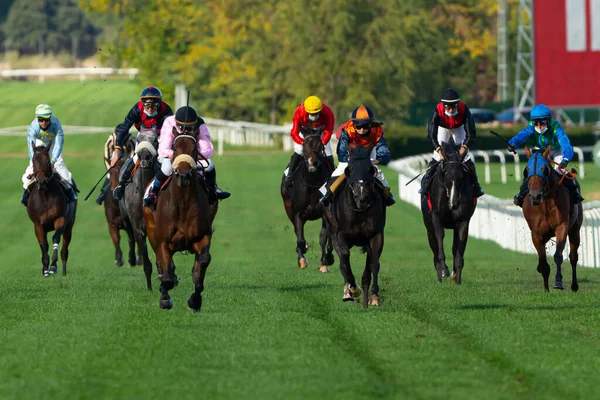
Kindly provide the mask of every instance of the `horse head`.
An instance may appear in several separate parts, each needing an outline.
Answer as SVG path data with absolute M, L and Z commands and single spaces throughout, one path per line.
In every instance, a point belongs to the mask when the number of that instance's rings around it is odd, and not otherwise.
M 302 146 L 303 154 L 309 172 L 315 172 L 319 167 L 324 157 L 324 146 L 321 140 L 321 135 L 324 129 L 324 126 L 317 128 L 308 127 L 304 126 L 300 126 L 300 131 L 304 137 L 304 141 Z
M 348 181 L 348 185 L 355 203 L 358 210 L 363 211 L 367 209 L 373 204 L 374 196 L 374 177 L 377 169 L 373 166 L 370 158 L 371 148 L 356 147 L 350 149 L 349 162 L 344 172 Z
M 32 160 L 33 168 L 33 176 L 39 189 L 45 190 L 48 184 L 54 176 L 52 169 L 50 154 L 50 148 L 42 144 L 37 146 L 33 140 L 31 144 L 33 151 L 33 156 Z
M 173 154 L 173 168 L 176 180 L 180 187 L 188 187 L 191 183 L 193 174 L 197 168 L 196 161 L 198 157 L 197 144 L 197 138 L 184 132 L 178 132 L 174 126 L 173 128 L 174 139 L 173 146 L 174 153 Z
M 469 174 L 467 166 L 464 163 L 464 158 L 467 153 L 459 151 L 462 146 L 455 143 L 451 136 L 449 141 L 442 144 L 441 150 L 443 158 L 439 172 L 439 178 L 445 190 L 449 208 L 452 210 L 457 210 L 461 203 L 461 194 L 463 194 L 465 185 L 471 187 L 472 183 L 468 180 Z
M 158 134 L 155 129 L 145 128 L 141 130 L 136 139 L 137 142 L 136 151 L 141 168 L 146 169 L 150 169 L 154 167 L 154 163 L 157 158 Z
M 549 179 L 552 168 L 551 168 L 548 160 L 548 156 L 551 150 L 549 145 L 543 153 L 534 149 L 533 153 L 526 145 L 525 149 L 525 153 L 528 158 L 528 163 L 525 172 L 528 178 L 529 197 L 533 205 L 539 205 L 547 194 L 549 189 Z

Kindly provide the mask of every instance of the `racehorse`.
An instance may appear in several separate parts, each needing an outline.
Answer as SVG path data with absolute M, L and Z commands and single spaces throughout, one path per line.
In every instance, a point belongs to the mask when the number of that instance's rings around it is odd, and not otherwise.
M 136 257 L 135 250 L 135 242 L 132 230 L 130 224 L 125 226 L 119 207 L 119 201 L 113 197 L 112 190 L 118 185 L 119 171 L 123 164 L 125 159 L 121 158 L 114 167 L 109 170 L 109 174 L 110 190 L 105 191 L 103 200 L 105 215 L 107 222 L 109 231 L 115 250 L 115 264 L 120 267 L 124 264 L 122 256 L 122 251 L 120 245 L 120 230 L 125 230 L 128 236 L 129 252 L 128 261 L 131 266 L 135 265 L 141 261 L 141 255 L 138 255 L 139 261 Z M 110 163 L 110 159 L 106 160 Z
M 476 207 L 476 199 L 474 187 L 474 179 L 463 159 L 467 153 L 458 150 L 462 147 L 457 146 L 451 137 L 449 142 L 444 143 L 441 150 L 443 158 L 433 177 L 429 194 L 421 196 L 421 209 L 430 247 L 433 252 L 433 259 L 439 284 L 443 279 L 450 276 L 443 244 L 446 229 L 453 229 L 453 243 L 452 247 L 453 263 L 452 278 L 457 285 L 461 285 L 464 262 L 464 255 L 468 239 L 469 223 Z
M 158 135 L 155 129 L 142 129 L 136 139 L 137 143 L 135 151 L 138 157 L 138 163 L 135 167 L 131 184 L 126 186 L 123 198 L 119 202 L 120 211 L 123 216 L 123 220 L 127 230 L 132 230 L 146 277 L 148 291 L 152 289 L 151 281 L 152 267 L 148 254 L 148 249 L 146 239 L 146 226 L 144 218 L 143 205 L 142 201 L 146 187 L 153 180 L 156 171 Z
M 367 254 L 365 268 L 362 276 L 363 306 L 380 306 L 378 279 L 380 267 L 380 257 L 382 253 L 384 244 L 384 231 L 386 219 L 386 208 L 379 190 L 375 186 L 375 177 L 376 169 L 372 164 L 370 157 L 371 149 L 367 148 L 358 147 L 350 149 L 349 162 L 344 172 L 346 178 L 343 184 L 339 186 L 326 214 L 334 247 L 340 259 L 340 270 L 344 279 L 344 288 L 343 301 L 352 301 L 361 294 L 361 290 L 357 285 L 350 264 L 350 249 L 355 246 L 360 246 Z M 368 289 L 373 282 L 370 294 Z
M 161 280 L 160 288 L 161 294 L 159 305 L 161 309 L 172 309 L 172 302 L 168 293 L 175 285 L 175 267 L 173 263 L 173 253 L 187 251 L 194 254 L 195 258 L 192 274 L 195 289 L 188 301 L 188 306 L 195 312 L 201 310 L 205 274 L 211 260 L 210 249 L 212 234 L 212 221 L 216 212 L 217 200 L 211 205 L 209 201 L 208 189 L 203 177 L 198 173 L 196 161 L 200 156 L 196 148 L 197 137 L 178 132 L 173 127 L 174 145 L 173 176 L 163 189 L 157 200 L 156 210 L 144 206 L 144 214 L 148 237 L 155 252 Z
M 34 181 L 27 207 L 28 214 L 34 225 L 35 232 L 42 254 L 42 272 L 45 277 L 57 272 L 58 251 L 61 235 L 63 239 L 63 244 L 61 249 L 62 275 L 65 276 L 67 272 L 68 249 L 72 236 L 72 231 L 76 216 L 77 200 L 69 203 L 67 195 L 59 176 L 53 172 L 49 152 L 51 148 L 44 146 L 36 146 L 32 140 L 31 145 L 33 149 L 33 175 Z M 52 260 L 49 267 L 48 244 L 47 233 L 51 231 L 56 231 L 52 237 L 53 245 Z
M 553 288 L 563 290 L 562 273 L 563 251 L 566 245 L 567 235 L 570 243 L 569 259 L 572 267 L 572 277 L 571 290 L 578 291 L 578 285 L 576 271 L 580 241 L 580 230 L 583 220 L 583 208 L 581 203 L 573 204 L 567 188 L 563 186 L 557 173 L 554 173 L 547 156 L 551 150 L 549 146 L 543 153 L 533 152 L 526 146 L 525 151 L 528 158 L 528 164 L 526 170 L 528 178 L 528 199 L 523 204 L 523 213 L 532 234 L 532 240 L 538 254 L 538 263 L 537 270 L 543 277 L 545 290 L 549 292 L 549 283 L 550 267 L 547 261 L 545 245 L 552 237 L 556 237 L 556 250 L 554 254 L 554 259 L 557 269 Z
M 297 240 L 296 250 L 298 257 L 298 265 L 302 270 L 307 267 L 308 263 L 304 255 L 309 248 L 304 236 L 304 226 L 306 222 L 321 219 L 322 225 L 320 235 L 321 261 L 320 272 L 329 272 L 328 266 L 334 263 L 332 242 L 329 238 L 326 220 L 323 217 L 323 206 L 318 202 L 322 195 L 319 189 L 328 179 L 333 171 L 330 171 L 326 160 L 325 151 L 321 138 L 324 127 L 314 128 L 301 126 L 300 130 L 304 137 L 304 141 L 302 147 L 304 160 L 295 171 L 287 171 L 293 175 L 289 186 L 285 184 L 285 174 L 282 178 L 280 190 L 287 215 L 293 225 Z

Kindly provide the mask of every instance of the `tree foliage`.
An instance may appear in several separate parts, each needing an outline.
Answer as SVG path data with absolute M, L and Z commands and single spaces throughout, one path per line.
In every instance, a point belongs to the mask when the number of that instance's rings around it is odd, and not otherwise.
M 143 3 L 133 0 L 79 0 L 81 7 L 91 15 L 111 15 L 120 22 L 113 35 L 106 39 L 109 52 L 103 47 L 106 60 L 120 66 L 127 65 L 141 68 L 143 81 L 162 87 L 168 97 L 177 83 L 183 83 L 191 89 L 194 102 L 202 114 L 215 117 L 277 122 L 288 121 L 294 109 L 307 95 L 316 94 L 332 107 L 340 124 L 357 105 L 364 104 L 374 109 L 377 116 L 394 119 L 406 118 L 411 104 L 437 100 L 444 87 L 453 86 L 465 93 L 464 98 L 482 103 L 492 100 L 495 94 L 495 60 L 496 0 L 458 0 L 451 2 L 427 0 L 356 0 L 351 3 L 343 0 L 222 0 L 198 2 L 191 0 L 150 0 Z

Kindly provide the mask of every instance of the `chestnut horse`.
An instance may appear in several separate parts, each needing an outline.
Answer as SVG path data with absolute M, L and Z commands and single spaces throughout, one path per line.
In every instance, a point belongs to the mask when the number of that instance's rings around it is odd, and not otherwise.
M 173 258 L 175 252 L 189 252 L 194 254 L 195 258 L 192 274 L 195 289 L 188 301 L 188 306 L 195 312 L 201 310 L 205 274 L 211 260 L 210 249 L 212 234 L 212 222 L 216 214 L 218 199 L 211 205 L 209 201 L 208 189 L 204 180 L 197 169 L 196 161 L 200 156 L 197 151 L 197 138 L 186 134 L 181 134 L 174 128 L 173 174 L 171 180 L 163 188 L 157 200 L 156 210 L 144 206 L 144 214 L 148 238 L 156 255 L 156 260 L 160 275 L 160 287 L 161 295 L 159 306 L 163 309 L 172 309 L 172 302 L 168 293 L 175 285 L 176 279 Z
M 549 283 L 550 267 L 547 260 L 545 245 L 552 237 L 556 237 L 556 250 L 554 254 L 554 259 L 557 269 L 553 288 L 564 290 L 562 279 L 563 252 L 566 245 L 567 235 L 570 243 L 569 259 L 572 267 L 572 277 L 571 290 L 578 291 L 578 285 L 576 271 L 580 241 L 580 230 L 583 220 L 583 208 L 581 203 L 573 204 L 567 188 L 562 185 L 560 175 L 554 171 L 547 157 L 551 150 L 549 146 L 543 153 L 533 152 L 526 146 L 525 151 L 528 158 L 528 164 L 525 171 L 528 177 L 528 198 L 523 204 L 523 213 L 532 234 L 532 240 L 538 254 L 538 263 L 537 270 L 543 277 L 545 290 L 549 291 Z
M 303 150 L 304 162 L 297 167 L 295 171 L 289 171 L 292 184 L 288 187 L 285 183 L 285 174 L 282 178 L 280 190 L 287 215 L 293 225 L 297 240 L 296 250 L 298 257 L 298 265 L 302 270 L 307 267 L 308 263 L 304 255 L 309 247 L 304 235 L 305 222 L 322 219 L 322 224 L 320 236 L 321 258 L 320 271 L 324 273 L 329 272 L 329 268 L 334 262 L 332 242 L 329 238 L 326 221 L 323 217 L 323 207 L 319 200 L 322 194 L 319 190 L 331 175 L 326 159 L 324 146 L 321 140 L 321 134 L 325 127 L 315 128 L 301 126 L 300 130 L 304 137 Z
M 49 276 L 57 271 L 58 249 L 61 237 L 63 238 L 63 244 L 61 249 L 62 275 L 65 276 L 69 252 L 68 248 L 71 240 L 73 226 L 75 221 L 77 206 L 77 199 L 69 204 L 67 195 L 63 186 L 59 181 L 60 177 L 53 172 L 49 152 L 51 147 L 41 146 L 36 147 L 32 140 L 31 145 L 33 149 L 33 175 L 34 181 L 27 207 L 28 216 L 34 224 L 35 233 L 42 253 L 42 275 Z M 49 267 L 49 246 L 46 234 L 51 231 L 56 231 L 52 237 L 53 245 L 52 261 Z
M 122 252 L 120 245 L 120 230 L 124 230 L 127 234 L 129 247 L 128 263 L 132 266 L 136 265 L 141 260 L 141 256 L 136 257 L 135 250 L 135 243 L 132 228 L 124 224 L 123 217 L 119 209 L 119 201 L 115 199 L 112 192 L 118 184 L 119 176 L 119 171 L 126 158 L 121 158 L 117 163 L 114 168 L 110 168 L 109 175 L 110 190 L 105 191 L 103 200 L 105 215 L 109 231 L 115 250 L 115 263 L 119 268 L 124 264 Z

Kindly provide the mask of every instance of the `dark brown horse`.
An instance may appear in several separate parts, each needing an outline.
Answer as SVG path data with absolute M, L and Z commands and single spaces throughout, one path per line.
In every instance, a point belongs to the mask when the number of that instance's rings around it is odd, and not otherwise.
M 155 210 L 144 207 L 147 234 L 155 253 L 161 281 L 160 287 L 161 295 L 159 306 L 163 309 L 172 309 L 172 302 L 168 293 L 175 285 L 175 266 L 173 262 L 173 253 L 186 251 L 194 254 L 195 258 L 192 274 L 195 289 L 188 301 L 188 305 L 194 312 L 201 310 L 205 274 L 211 260 L 210 249 L 212 234 L 212 223 L 218 205 L 209 203 L 208 189 L 204 180 L 197 169 L 196 161 L 199 157 L 196 148 L 196 137 L 185 134 L 179 134 L 174 127 L 173 174 L 171 180 L 164 188 L 158 198 Z
M 462 283 L 462 272 L 464 265 L 464 255 L 467 245 L 470 220 L 476 208 L 476 200 L 474 186 L 474 178 L 463 160 L 467 153 L 459 151 L 462 147 L 456 145 L 452 139 L 443 144 L 441 150 L 444 157 L 432 179 L 431 188 L 428 196 L 423 195 L 421 199 L 421 209 L 430 247 L 433 253 L 433 260 L 437 275 L 438 284 L 442 279 L 450 276 L 458 286 Z M 445 229 L 453 230 L 452 254 L 453 258 L 453 271 L 451 275 L 446 262 L 446 256 L 444 246 Z
M 378 278 L 380 267 L 380 259 L 384 245 L 384 231 L 386 220 L 386 208 L 379 190 L 375 186 L 375 177 L 376 170 L 371 161 L 370 157 L 371 149 L 358 147 L 350 149 L 349 163 L 344 172 L 346 176 L 345 182 L 337 189 L 336 194 L 326 213 L 334 246 L 340 260 L 340 270 L 344 279 L 344 286 L 343 301 L 352 301 L 361 294 L 350 265 L 350 251 L 352 247 L 357 246 L 367 253 L 365 267 L 362 275 L 361 284 L 363 293 L 363 306 L 380 306 Z
M 69 203 L 64 187 L 59 181 L 60 177 L 52 171 L 49 151 L 49 147 L 42 146 L 36 147 L 34 142 L 30 142 L 33 149 L 33 175 L 34 181 L 27 207 L 28 214 L 34 225 L 35 232 L 42 254 L 42 275 L 49 276 L 57 271 L 58 249 L 61 237 L 63 238 L 63 244 L 61 249 L 62 275 L 65 276 L 67 271 L 68 249 L 72 235 L 72 231 L 76 216 L 77 200 Z M 56 231 L 52 237 L 53 245 L 52 261 L 49 265 L 47 232 Z
M 561 184 L 559 175 L 555 173 L 548 159 L 550 146 L 543 153 L 537 152 L 532 153 L 527 146 L 525 152 L 528 158 L 528 163 L 526 171 L 528 178 L 528 197 L 523 204 L 523 213 L 532 234 L 532 240 L 538 254 L 538 263 L 537 270 L 543 277 L 545 290 L 549 291 L 549 283 L 550 267 L 547 261 L 545 245 L 552 237 L 556 237 L 556 250 L 554 254 L 554 259 L 557 269 L 553 288 L 558 289 L 563 289 L 562 274 L 563 253 L 568 235 L 570 245 L 569 258 L 572 268 L 572 277 L 571 290 L 578 291 L 576 268 L 578 260 L 578 250 L 580 243 L 580 230 L 583 220 L 583 208 L 581 203 L 573 204 L 567 188 Z
M 280 190 L 287 215 L 293 225 L 297 240 L 296 250 L 298 257 L 298 266 L 303 269 L 307 267 L 308 263 L 304 255 L 309 247 L 304 236 L 304 226 L 307 221 L 322 219 L 322 224 L 320 236 L 321 258 L 320 272 L 329 272 L 328 266 L 334 263 L 332 242 L 329 238 L 326 221 L 323 217 L 323 207 L 319 200 L 323 194 L 318 190 L 326 182 L 333 171 L 329 170 L 321 137 L 324 127 L 317 128 L 301 127 L 300 129 L 304 136 L 303 149 L 304 162 L 294 171 L 288 171 L 291 176 L 291 185 L 287 186 L 283 175 Z
M 140 255 L 136 259 L 135 248 L 135 242 L 131 226 L 125 226 L 123 218 L 119 209 L 119 201 L 113 197 L 112 190 L 118 185 L 119 175 L 119 171 L 126 158 L 121 158 L 118 162 L 115 167 L 109 170 L 109 176 L 110 190 L 105 191 L 103 200 L 105 215 L 107 222 L 110 235 L 115 249 L 115 264 L 120 267 L 124 264 L 120 244 L 120 230 L 124 230 L 127 234 L 129 247 L 128 263 L 133 266 L 142 261 Z

